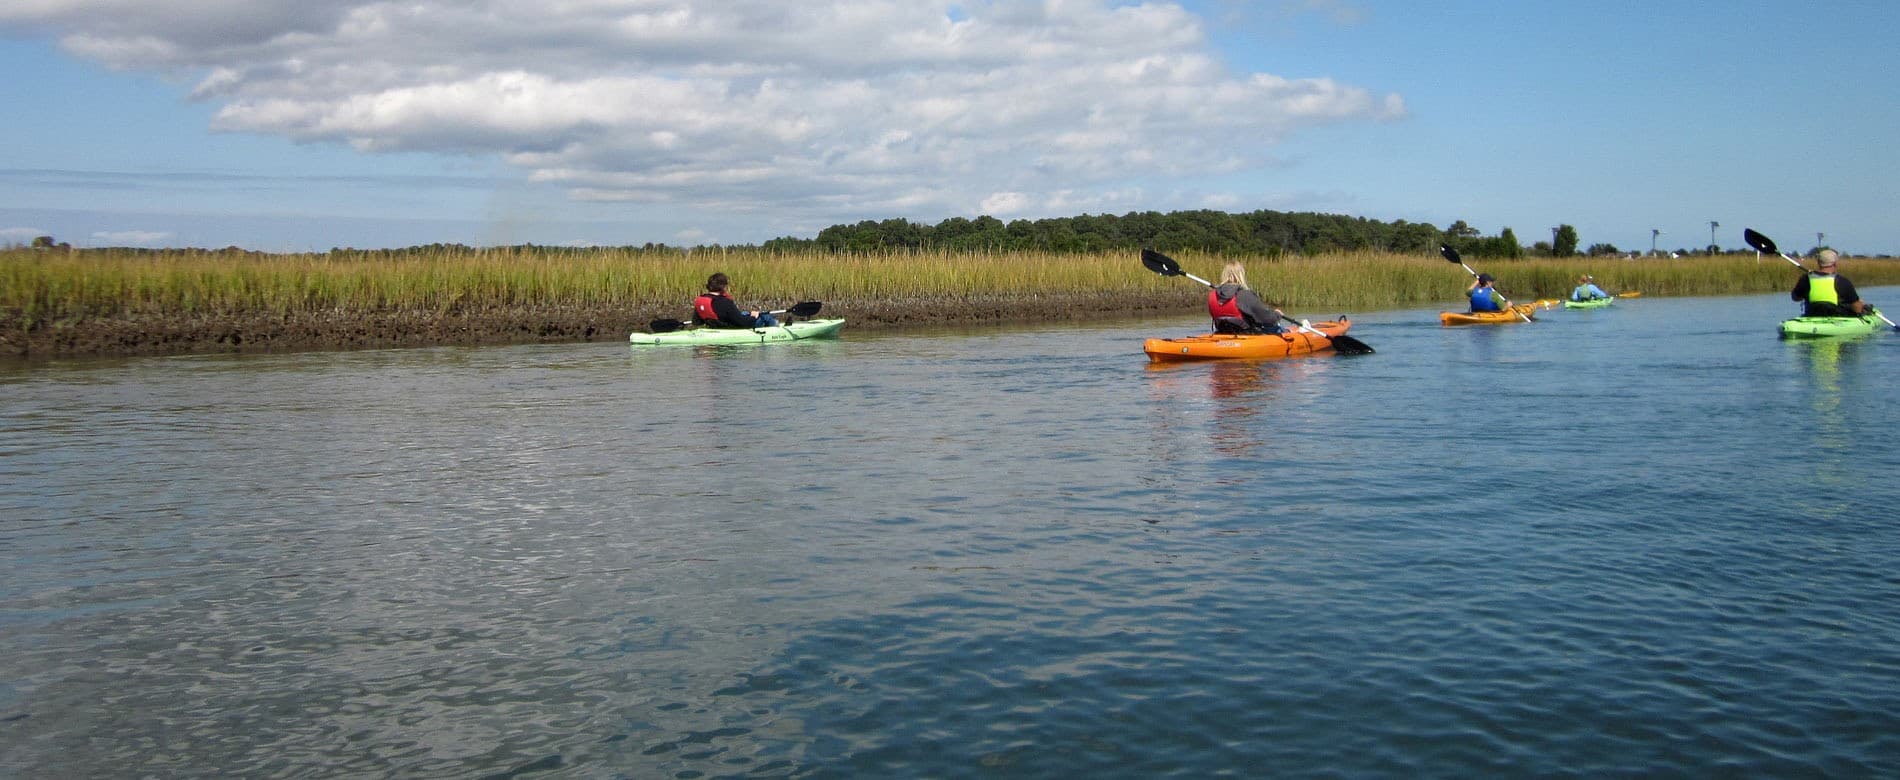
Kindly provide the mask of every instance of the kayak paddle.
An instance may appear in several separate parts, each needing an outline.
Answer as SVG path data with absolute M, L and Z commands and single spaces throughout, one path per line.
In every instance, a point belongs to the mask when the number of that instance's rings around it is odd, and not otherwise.
M 1163 276 L 1184 276 L 1209 288 L 1216 287 L 1212 283 L 1184 271 L 1176 260 L 1153 250 L 1144 248 L 1141 252 L 1141 261 L 1148 269 Z M 1312 327 L 1305 322 L 1286 318 L 1300 329 L 1314 335 L 1329 339 L 1337 352 L 1344 355 L 1372 354 L 1375 350 L 1363 342 L 1353 337 L 1343 334 L 1330 336 Z
M 1744 241 L 1760 252 L 1775 254 L 1788 261 L 1805 272 L 1809 271 L 1802 263 L 1785 253 L 1780 252 L 1774 242 L 1766 236 L 1752 229 L 1744 228 Z M 1899 331 L 1900 327 L 1891 320 L 1869 305 L 1870 310 L 1885 323 Z
M 822 302 L 816 301 L 805 301 L 783 310 L 774 310 L 767 313 L 775 315 L 788 313 L 800 317 L 809 317 L 817 313 L 822 308 Z M 650 333 L 663 333 L 675 331 L 687 326 L 688 323 L 675 319 L 663 318 L 650 321 Z
M 1460 265 L 1475 278 L 1480 275 L 1462 262 L 1459 253 L 1448 245 L 1441 244 L 1441 253 L 1449 262 Z M 1498 291 L 1497 296 L 1506 303 L 1507 308 L 1513 306 L 1508 298 L 1504 297 L 1502 293 Z M 1529 316 L 1519 310 L 1518 315 L 1526 322 L 1532 322 Z M 1496 288 L 1492 287 L 1493 291 L 1496 292 Z

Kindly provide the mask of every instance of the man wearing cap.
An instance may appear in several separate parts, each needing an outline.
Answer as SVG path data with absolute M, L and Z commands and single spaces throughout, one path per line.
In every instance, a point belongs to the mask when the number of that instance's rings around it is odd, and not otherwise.
M 1478 275 L 1467 291 L 1470 299 L 1470 311 L 1474 313 L 1504 311 L 1504 306 L 1493 286 L 1495 278 L 1487 273 Z
M 1584 275 L 1579 278 L 1580 285 L 1570 293 L 1570 299 L 1574 301 L 1585 301 L 1612 297 L 1611 295 L 1594 284 L 1594 277 L 1590 275 Z
M 1831 249 L 1823 249 L 1817 254 L 1818 270 L 1811 273 L 1805 272 L 1792 291 L 1791 298 L 1804 304 L 1804 316 L 1824 317 L 1862 316 L 1868 307 L 1859 297 L 1852 283 L 1845 277 L 1837 274 L 1838 253 Z

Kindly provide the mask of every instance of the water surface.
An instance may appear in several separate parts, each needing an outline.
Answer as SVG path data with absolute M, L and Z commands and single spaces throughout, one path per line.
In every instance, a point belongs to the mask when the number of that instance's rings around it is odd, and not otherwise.
M 1781 342 L 1772 328 L 1791 306 L 1782 296 L 1624 300 L 1608 311 L 1552 311 L 1532 325 L 1443 329 L 1430 309 L 1363 315 L 1354 331 L 1377 355 L 1150 367 L 1140 339 L 1196 332 L 1197 316 L 1081 327 L 969 329 L 762 347 L 639 350 L 596 344 L 89 361 L 0 370 L 0 770 L 19 776 L 473 777 L 960 776 L 1436 776 L 1587 774 L 1896 776 L 1900 767 L 1900 537 L 1895 524 L 1900 333 L 1849 341 Z

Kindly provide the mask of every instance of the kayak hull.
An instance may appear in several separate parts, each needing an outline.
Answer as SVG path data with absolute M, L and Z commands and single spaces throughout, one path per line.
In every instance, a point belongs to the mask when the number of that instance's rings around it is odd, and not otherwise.
M 1343 319 L 1335 321 L 1313 323 L 1311 327 L 1325 335 L 1315 335 L 1299 329 L 1277 334 L 1209 334 L 1175 338 L 1152 338 L 1144 341 L 1143 349 L 1152 362 L 1234 359 L 1260 359 L 1279 358 L 1329 350 L 1333 347 L 1332 338 L 1346 333 L 1350 329 L 1351 321 Z
M 1585 300 L 1571 300 L 1567 299 L 1562 302 L 1562 307 L 1570 309 L 1593 309 L 1606 308 L 1614 304 L 1615 298 L 1610 297 Z
M 843 318 L 806 320 L 788 324 L 752 329 L 695 327 L 664 333 L 647 333 L 635 332 L 630 335 L 630 343 L 635 346 L 753 344 L 797 341 L 806 339 L 835 337 L 844 323 Z
M 1866 335 L 1877 331 L 1886 324 L 1871 312 L 1859 317 L 1797 317 L 1780 322 L 1779 331 L 1782 338 L 1824 338 Z
M 1450 326 L 1461 325 L 1506 324 L 1525 322 L 1527 317 L 1531 317 L 1537 307 L 1533 304 L 1517 304 L 1504 311 L 1496 312 L 1440 312 L 1441 325 Z

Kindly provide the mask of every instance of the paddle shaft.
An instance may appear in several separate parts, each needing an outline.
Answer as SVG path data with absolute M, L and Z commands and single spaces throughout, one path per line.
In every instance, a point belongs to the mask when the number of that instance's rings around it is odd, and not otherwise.
M 1281 318 L 1295 323 L 1299 329 L 1317 337 L 1326 338 L 1335 350 L 1343 354 L 1371 354 L 1375 351 L 1370 346 L 1346 334 L 1330 335 L 1311 327 L 1308 323 L 1290 318 L 1280 311 Z M 1206 280 L 1188 273 L 1180 267 L 1179 263 L 1163 254 L 1144 248 L 1141 254 L 1142 264 L 1153 272 L 1166 276 L 1184 276 L 1212 290 L 1216 286 Z
M 787 309 L 773 310 L 764 313 L 775 315 L 789 313 L 804 317 L 809 317 L 816 314 L 822 307 L 822 303 L 817 301 L 803 301 Z M 650 331 L 657 333 L 674 331 L 684 327 L 689 323 L 676 319 L 665 318 L 653 320 L 649 325 Z
M 1497 292 L 1495 287 L 1490 288 L 1496 293 L 1498 298 L 1504 301 L 1505 305 L 1515 311 L 1512 302 L 1500 292 Z M 1461 262 L 1458 262 L 1461 266 L 1475 277 L 1478 277 L 1477 273 Z M 1528 323 L 1532 320 L 1528 316 L 1522 312 L 1517 312 L 1518 316 Z
M 1301 321 L 1295 320 L 1282 314 L 1283 319 L 1296 325 L 1298 329 L 1308 333 L 1330 339 L 1334 338 Z M 1182 270 L 1180 274 L 1211 289 L 1216 286 L 1204 279 Z
M 1441 244 L 1441 255 L 1449 261 L 1459 265 L 1475 278 L 1481 275 L 1462 262 L 1459 254 L 1447 244 Z M 1508 298 L 1507 298 L 1493 286 L 1492 290 L 1512 311 L 1516 311 Z M 1517 315 L 1526 322 L 1532 322 L 1529 316 L 1518 310 Z

